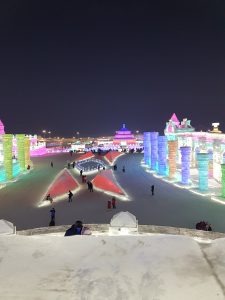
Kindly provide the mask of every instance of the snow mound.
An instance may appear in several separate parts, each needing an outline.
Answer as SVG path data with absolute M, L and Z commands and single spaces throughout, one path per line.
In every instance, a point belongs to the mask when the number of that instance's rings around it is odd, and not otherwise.
M 0 222 L 0 234 L 14 234 L 15 232 L 15 228 L 13 224 L 13 223 L 10 222 L 3 219 L 1 219 Z
M 111 220 L 110 225 L 112 227 L 132 227 L 136 228 L 138 223 L 136 217 L 132 214 L 127 211 L 125 212 L 120 212 L 113 216 Z
M 135 216 L 130 213 L 127 210 L 126 212 L 122 212 L 115 214 L 111 220 L 109 228 L 109 233 L 112 235 L 116 235 L 120 234 L 121 235 L 137 234 L 138 232 L 138 222 Z

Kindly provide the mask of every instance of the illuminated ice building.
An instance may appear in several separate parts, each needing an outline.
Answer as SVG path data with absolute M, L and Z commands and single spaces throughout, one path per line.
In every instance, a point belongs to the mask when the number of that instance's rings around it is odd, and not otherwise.
M 174 113 L 167 123 L 164 132 L 166 137 L 160 136 L 159 137 L 157 132 L 144 132 L 144 143 L 145 147 L 144 152 L 144 160 L 146 165 L 154 172 L 163 177 L 167 177 L 169 181 L 178 182 L 184 185 L 192 185 L 196 177 L 198 178 L 198 188 L 202 191 L 207 191 L 209 188 L 208 183 L 210 178 L 213 179 L 222 184 L 224 191 L 223 195 L 225 196 L 225 135 L 219 129 L 219 123 L 212 123 L 213 129 L 207 132 L 196 132 L 189 119 L 184 119 L 180 122 Z
M 125 127 L 125 124 L 123 124 L 123 127 L 118 131 L 116 131 L 116 134 L 113 140 L 113 145 L 121 147 L 136 147 L 136 139 L 132 133 Z
M 30 156 L 30 137 L 23 134 L 19 134 L 15 135 L 11 134 L 6 134 L 5 132 L 3 123 L 0 120 L 0 183 L 6 182 L 12 180 L 20 174 L 28 170 L 27 169 L 28 165 L 31 165 Z
M 207 132 L 197 132 L 191 125 L 189 120 L 185 119 L 180 123 L 175 114 L 174 113 L 170 120 L 166 123 L 165 134 L 168 140 L 177 140 L 178 144 L 178 149 L 183 146 L 189 146 L 191 149 L 191 167 L 194 168 L 198 166 L 198 162 L 197 153 L 208 153 L 208 175 L 213 178 L 220 182 L 221 180 L 221 164 L 225 163 L 225 135 L 219 129 L 219 123 L 212 123 L 213 129 Z M 178 163 L 182 162 L 181 161 L 181 155 L 179 150 L 178 153 Z

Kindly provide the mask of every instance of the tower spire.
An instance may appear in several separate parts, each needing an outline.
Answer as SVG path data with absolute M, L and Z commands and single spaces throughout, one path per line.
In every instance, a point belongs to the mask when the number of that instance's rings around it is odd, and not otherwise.
M 5 134 L 4 125 L 0 119 L 0 134 Z

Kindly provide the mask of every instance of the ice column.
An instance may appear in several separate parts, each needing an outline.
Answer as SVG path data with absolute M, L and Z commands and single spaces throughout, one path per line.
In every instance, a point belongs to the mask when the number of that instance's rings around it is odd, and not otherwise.
M 167 137 L 165 136 L 159 136 L 158 139 L 158 174 L 162 175 L 166 175 L 166 173 L 167 165 L 166 167 L 167 161 Z
M 207 153 L 197 153 L 197 158 L 199 174 L 199 190 L 203 191 L 207 191 L 208 189 L 208 170 L 209 158 L 209 154 Z
M 169 178 L 174 178 L 176 174 L 176 158 L 177 154 L 178 142 L 177 140 L 172 140 L 174 141 L 168 141 L 168 156 L 169 172 Z
M 149 132 L 144 132 L 144 161 L 146 165 L 151 166 L 151 133 Z
M 13 172 L 12 155 L 12 141 L 13 135 L 11 134 L 4 134 L 3 137 L 3 147 L 4 159 L 5 177 L 6 180 L 11 180 L 13 177 Z
M 180 146 L 181 155 L 182 173 L 182 184 L 186 184 L 185 185 L 189 184 L 190 174 L 190 170 L 191 152 L 191 147 L 187 146 L 182 146 L 181 148 Z
M 222 181 L 222 197 L 225 198 L 225 164 L 221 164 L 222 178 L 221 177 Z
M 158 132 L 151 132 L 151 169 L 153 170 L 157 170 L 158 151 Z
M 24 145 L 25 151 L 24 149 L 25 153 L 25 166 L 28 167 L 26 166 L 30 165 L 30 142 L 29 137 L 25 137 Z
M 20 165 L 21 172 L 25 170 L 25 146 L 24 148 L 25 140 L 25 135 L 23 134 L 18 134 L 16 135 L 17 143 L 17 151 L 18 161 Z

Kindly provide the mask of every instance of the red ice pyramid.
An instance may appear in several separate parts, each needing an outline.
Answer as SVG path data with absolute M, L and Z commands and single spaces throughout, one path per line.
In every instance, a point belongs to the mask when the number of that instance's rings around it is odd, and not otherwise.
M 95 156 L 90 150 L 89 152 L 88 152 L 84 154 L 79 157 L 77 157 L 79 158 L 75 160 L 80 161 L 84 160 L 89 159 Z
M 125 153 L 123 153 L 116 151 L 110 151 L 103 157 L 111 164 L 113 164 L 116 159 L 120 156 L 124 154 Z
M 54 180 L 50 186 L 46 194 L 46 195 L 50 194 L 50 195 L 54 200 L 54 198 L 68 193 L 69 190 L 73 191 L 77 189 L 78 189 L 79 185 L 75 178 L 73 177 L 67 169 L 63 169 L 63 170 L 59 172 L 59 173 Z
M 118 185 L 115 180 L 112 170 L 105 170 L 98 174 L 92 181 L 92 182 L 94 186 L 95 187 L 106 192 L 111 192 L 111 193 L 120 195 L 125 196 L 125 194 L 122 190 Z

